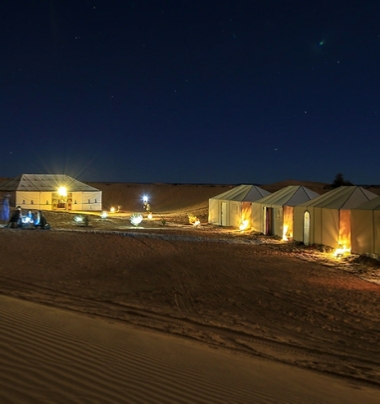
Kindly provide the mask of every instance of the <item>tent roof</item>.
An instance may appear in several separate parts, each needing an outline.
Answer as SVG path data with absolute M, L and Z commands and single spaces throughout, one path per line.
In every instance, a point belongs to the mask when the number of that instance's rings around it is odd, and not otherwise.
M 74 192 L 83 191 L 92 192 L 99 191 L 98 189 L 88 185 L 66 175 L 60 174 L 22 174 L 22 175 L 13 179 L 0 183 L 0 191 L 20 191 L 55 192 L 60 186 L 65 186 L 69 192 Z
M 374 198 L 352 209 L 359 210 L 380 210 L 380 196 L 378 196 Z
M 339 209 L 351 209 L 356 207 L 363 203 L 373 199 L 377 197 L 377 195 L 361 187 L 357 186 L 342 186 L 318 197 L 308 202 L 300 204 L 302 206 L 318 207 L 322 208 Z
M 319 196 L 317 193 L 305 187 L 301 186 L 288 186 L 280 190 L 257 201 L 257 203 L 269 205 L 294 206 L 306 201 L 308 201 Z
M 209 199 L 228 200 L 239 201 L 244 202 L 242 201 L 252 202 L 262 198 L 270 194 L 271 193 L 257 186 L 253 185 L 241 185 Z

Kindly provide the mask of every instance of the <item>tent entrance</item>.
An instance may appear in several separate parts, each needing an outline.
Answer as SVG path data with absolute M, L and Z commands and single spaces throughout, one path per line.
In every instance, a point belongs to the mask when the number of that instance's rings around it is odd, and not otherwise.
M 52 196 L 52 210 L 61 210 L 59 211 L 66 210 L 64 211 L 73 209 L 72 208 L 72 193 L 68 193 L 68 194 L 64 196 L 57 193 L 53 193 Z
M 227 226 L 227 204 L 226 202 L 222 202 L 221 205 L 221 225 L 223 226 Z
M 305 211 L 304 214 L 304 222 L 303 237 L 303 241 L 305 245 L 309 245 L 310 241 L 310 213 L 309 211 Z
M 269 207 L 264 207 L 264 234 L 267 235 L 272 235 L 273 231 L 273 208 Z

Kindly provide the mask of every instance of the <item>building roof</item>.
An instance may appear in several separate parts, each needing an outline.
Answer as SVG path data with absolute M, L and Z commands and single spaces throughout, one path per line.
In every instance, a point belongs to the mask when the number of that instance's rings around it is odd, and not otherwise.
M 21 191 L 54 192 L 60 187 L 66 187 L 69 192 L 95 192 L 100 190 L 77 180 L 64 174 L 22 174 L 22 175 L 13 179 L 0 183 L 0 191 Z
M 241 185 L 209 199 L 228 200 L 235 201 L 239 201 L 244 202 L 242 201 L 252 202 L 262 198 L 270 194 L 271 193 L 257 186 L 253 185 Z
M 303 186 L 291 186 L 286 187 L 263 198 L 255 202 L 257 203 L 264 204 L 270 206 L 270 205 L 287 206 L 294 206 L 306 201 L 308 201 L 319 196 L 317 193 Z
M 318 197 L 308 202 L 300 204 L 300 206 L 317 207 L 321 208 L 338 209 L 351 209 L 356 207 L 377 197 L 377 195 L 361 187 L 357 186 L 341 186 Z
M 352 209 L 359 210 L 380 210 L 380 196 L 377 196 L 377 197 L 370 200 Z

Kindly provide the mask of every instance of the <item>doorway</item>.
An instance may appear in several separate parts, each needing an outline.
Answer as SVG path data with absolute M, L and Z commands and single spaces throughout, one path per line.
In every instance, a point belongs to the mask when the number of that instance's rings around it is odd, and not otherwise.
M 263 231 L 265 235 L 272 235 L 273 229 L 273 208 L 269 207 L 264 207 L 264 227 Z
M 303 241 L 305 245 L 309 245 L 310 243 L 310 213 L 309 211 L 305 211 L 304 214 L 304 222 L 303 237 Z
M 221 205 L 221 225 L 223 226 L 227 226 L 227 204 L 226 202 L 222 202 Z

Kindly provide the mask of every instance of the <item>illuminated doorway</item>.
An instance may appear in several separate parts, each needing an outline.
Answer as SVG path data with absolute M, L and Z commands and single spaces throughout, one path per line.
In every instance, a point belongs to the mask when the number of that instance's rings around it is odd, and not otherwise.
M 52 194 L 52 210 L 71 210 L 72 208 L 72 193 L 67 193 L 67 195 L 63 195 L 57 192 L 56 192 Z
M 221 205 L 221 225 L 223 226 L 227 226 L 227 204 L 226 202 L 222 202 Z
M 304 222 L 303 241 L 305 245 L 309 245 L 310 241 L 310 213 L 311 212 L 307 211 L 305 212 L 304 213 Z

